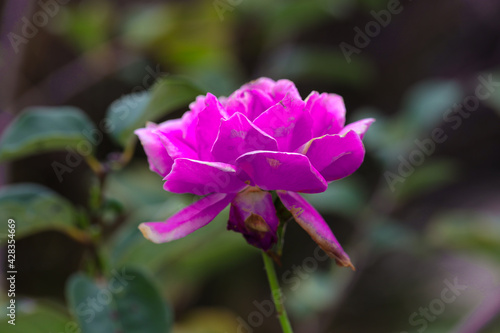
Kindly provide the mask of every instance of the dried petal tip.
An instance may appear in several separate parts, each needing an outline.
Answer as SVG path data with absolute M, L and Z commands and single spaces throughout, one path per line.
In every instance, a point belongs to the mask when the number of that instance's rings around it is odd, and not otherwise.
M 140 228 L 139 229 L 145 238 L 151 241 L 157 243 L 154 241 L 153 232 L 150 230 L 152 229 L 145 224 L 146 223 L 141 223 L 138 228 Z
M 351 262 L 349 257 L 338 242 L 327 224 L 321 216 L 305 199 L 298 194 L 293 192 L 277 191 L 278 196 L 283 204 L 290 212 L 293 216 L 295 220 L 311 237 L 319 246 L 324 251 L 332 258 L 335 260 L 337 265 L 344 267 L 349 267 L 354 270 L 355 269 Z
M 338 251 L 338 250 L 334 252 L 328 251 L 325 248 L 321 247 L 331 258 L 335 260 L 336 264 L 341 267 L 350 267 L 353 271 L 357 271 L 356 270 L 349 257 L 342 251 Z

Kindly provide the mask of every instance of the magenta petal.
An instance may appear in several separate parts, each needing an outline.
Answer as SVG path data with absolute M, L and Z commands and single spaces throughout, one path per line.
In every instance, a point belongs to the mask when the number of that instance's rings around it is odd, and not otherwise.
M 337 135 L 328 135 L 314 139 L 307 143 L 302 151 L 307 156 L 314 167 L 324 178 L 328 182 L 340 179 L 348 176 L 357 170 L 361 166 L 365 154 L 365 150 L 359 136 L 353 131 L 349 131 L 345 136 Z
M 173 161 L 171 157 L 168 154 L 160 139 L 154 132 L 157 124 L 148 123 L 146 128 L 142 128 L 138 129 L 134 132 L 139 138 L 147 156 L 150 169 L 155 172 L 164 177 L 169 173 L 172 167 Z
M 230 215 L 227 228 L 243 234 L 248 243 L 266 251 L 270 249 L 277 239 L 277 230 L 279 222 L 273 202 L 272 194 L 253 188 L 238 194 L 231 204 Z
M 312 138 L 312 131 L 311 127 L 313 121 L 310 114 L 305 109 L 305 105 L 303 101 L 299 99 L 294 99 L 287 96 L 283 101 L 271 107 L 254 120 L 254 124 L 266 133 L 275 138 L 278 143 L 278 147 L 280 151 L 292 151 L 308 141 Z
M 197 150 L 202 160 L 212 161 L 212 157 L 210 151 L 214 143 L 218 133 L 221 120 L 226 118 L 227 114 L 222 106 L 215 96 L 211 94 L 207 94 L 205 101 L 207 106 L 198 114 L 198 121 L 196 127 L 196 136 L 198 145 Z
M 278 196 L 283 204 L 291 213 L 296 221 L 328 255 L 335 260 L 339 266 L 350 267 L 354 270 L 354 267 L 351 262 L 349 257 L 344 251 L 332 232 L 328 225 L 318 212 L 303 198 L 297 193 L 281 191 L 277 191 Z
M 313 193 L 324 192 L 327 187 L 325 180 L 311 164 L 306 156 L 296 153 L 261 151 L 254 151 L 243 155 L 236 160 L 236 165 L 248 174 L 250 180 L 263 190 L 286 190 L 298 192 Z
M 257 89 L 268 93 L 271 94 L 273 88 L 276 84 L 276 82 L 270 78 L 262 77 L 255 80 L 245 84 L 239 89 L 241 90 L 245 89 L 248 90 L 253 89 Z
M 271 137 L 255 126 L 241 113 L 237 113 L 226 120 L 222 120 L 217 138 L 212 149 L 212 153 L 214 160 L 232 164 L 241 155 L 248 152 L 258 150 L 277 150 L 277 143 L 275 139 Z
M 313 120 L 313 132 L 312 137 L 319 137 L 328 134 L 337 134 L 342 128 L 344 126 L 346 109 L 343 100 L 341 96 L 334 94 L 332 94 L 313 92 L 306 98 L 306 109 L 310 113 Z
M 163 125 L 158 127 L 154 132 L 159 138 L 171 158 L 175 160 L 177 158 L 184 158 L 197 159 L 199 158 L 198 154 L 194 149 L 190 143 L 184 139 L 184 128 L 179 129 L 175 127 L 170 127 Z
M 260 90 L 254 89 L 247 90 L 239 89 L 230 96 L 227 101 L 225 107 L 228 113 L 228 115 L 232 115 L 237 112 L 244 114 L 248 119 L 253 120 L 263 112 L 276 103 L 272 99 L 266 92 Z
M 144 237 L 155 243 L 164 243 L 184 237 L 189 234 L 206 225 L 214 219 L 234 198 L 236 194 L 225 194 L 217 193 L 208 196 L 183 209 L 179 212 L 163 222 L 150 222 L 142 223 L 139 227 L 140 231 L 143 233 Z
M 284 79 L 280 80 L 279 79 L 273 87 L 272 86 L 272 91 L 271 95 L 273 96 L 275 101 L 280 101 L 284 99 L 288 94 L 288 97 L 294 99 L 301 100 L 301 97 L 295 85 L 292 81 Z
M 163 179 L 165 180 L 164 189 L 171 192 L 178 193 L 190 193 L 201 196 L 213 193 L 234 193 L 239 191 L 247 185 L 237 177 L 237 173 L 235 167 L 228 164 L 217 162 L 209 162 L 194 160 L 183 158 L 178 158 L 173 162 L 172 171 Z
M 206 102 L 207 96 L 206 96 L 201 95 L 196 97 L 195 101 L 189 104 L 189 108 L 193 113 L 195 115 L 199 114 L 206 106 Z
M 355 132 L 359 135 L 362 140 L 366 132 L 370 126 L 370 125 L 376 120 L 372 118 L 367 118 L 352 123 L 346 126 L 341 130 L 339 134 L 343 135 L 351 130 Z

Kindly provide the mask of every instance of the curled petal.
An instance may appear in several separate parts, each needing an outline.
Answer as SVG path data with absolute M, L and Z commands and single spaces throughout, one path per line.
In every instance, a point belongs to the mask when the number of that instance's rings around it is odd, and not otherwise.
M 312 133 L 311 126 L 313 121 L 310 114 L 305 109 L 305 105 L 303 101 L 299 99 L 295 99 L 287 96 L 284 100 L 274 105 L 254 120 L 254 124 L 266 133 L 276 139 L 280 151 L 292 151 L 308 141 L 312 138 Z
M 277 144 L 276 140 L 265 133 L 250 122 L 247 117 L 240 113 L 236 113 L 227 120 L 222 120 L 220 127 L 218 136 L 212 148 L 212 154 L 216 161 L 228 163 L 233 163 L 241 155 L 248 152 L 256 150 L 277 150 Z
M 284 100 L 287 95 L 291 98 L 294 99 L 301 100 L 301 97 L 295 85 L 292 81 L 284 79 L 280 80 L 279 79 L 273 87 L 272 86 L 272 91 L 271 95 L 274 97 L 275 101 L 279 101 Z
M 217 136 L 221 120 L 226 118 L 227 115 L 223 107 L 214 95 L 208 93 L 205 100 L 206 106 L 198 115 L 198 118 L 196 126 L 197 149 L 199 155 L 202 160 L 211 161 L 212 159 L 210 152 Z
M 313 120 L 313 124 L 312 137 L 319 137 L 328 134 L 337 134 L 341 130 L 345 123 L 345 117 L 346 109 L 342 97 L 338 95 L 324 93 L 320 94 L 317 92 L 313 92 L 306 98 L 306 109 L 310 114 Z
M 232 115 L 237 112 L 244 114 L 248 119 L 253 120 L 263 112 L 276 103 L 273 100 L 269 95 L 269 94 L 261 90 L 255 89 L 239 89 L 231 95 L 228 99 L 226 103 L 226 109 L 229 115 Z
M 243 189 L 246 185 L 239 177 L 238 179 L 236 170 L 234 166 L 225 163 L 215 162 L 208 162 L 183 158 L 178 158 L 173 162 L 172 171 L 163 179 L 165 180 L 164 189 L 171 192 L 178 193 L 191 193 L 202 196 L 212 193 L 234 193 Z
M 148 222 L 140 224 L 139 229 L 147 239 L 155 243 L 164 243 L 184 237 L 189 234 L 206 225 L 214 219 L 234 198 L 236 194 L 225 194 L 217 193 L 208 196 L 183 209 L 165 221 L 163 222 Z
M 201 95 L 196 97 L 195 101 L 189 104 L 189 109 L 196 115 L 200 113 L 206 106 L 206 100 L 207 96 L 206 96 Z
M 292 81 L 284 79 L 276 81 L 264 77 L 248 83 L 244 85 L 239 89 L 240 91 L 247 90 L 259 90 L 264 92 L 270 96 L 273 100 L 274 104 L 284 99 L 288 94 L 290 98 L 297 99 L 302 99 L 297 89 Z
M 357 133 L 360 137 L 362 140 L 370 125 L 376 120 L 372 118 L 367 118 L 352 123 L 346 126 L 341 130 L 339 134 L 343 135 L 352 130 L 353 131 Z
M 306 156 L 296 153 L 277 152 L 265 151 L 253 151 L 239 157 L 236 162 L 237 167 L 241 168 L 248 176 L 250 181 L 262 189 L 267 190 L 286 190 L 298 192 L 313 193 L 324 192 L 327 187 L 325 180 L 311 164 Z
M 164 177 L 169 173 L 171 169 L 173 164 L 173 160 L 168 154 L 160 139 L 154 132 L 157 124 L 148 123 L 147 127 L 138 129 L 134 132 L 139 138 L 147 156 L 150 169 L 155 172 Z
M 235 231 L 243 234 L 248 243 L 266 251 L 270 249 L 277 239 L 277 230 L 279 222 L 273 202 L 272 195 L 268 192 L 254 188 L 251 188 L 238 194 L 232 202 L 228 224 L 228 229 Z
M 176 129 L 163 127 L 159 127 L 159 128 L 153 132 L 157 135 L 165 148 L 169 156 L 174 160 L 178 158 L 184 158 L 197 159 L 199 158 L 198 154 L 194 149 L 192 145 L 184 138 L 184 131 L 181 129 Z
M 348 176 L 357 170 L 361 166 L 365 154 L 365 150 L 360 138 L 355 132 L 351 130 L 343 136 L 339 135 L 327 135 L 312 140 L 305 145 L 299 150 L 306 155 L 311 163 L 319 172 L 324 178 L 328 182 L 340 179 Z
M 354 268 L 349 257 L 344 251 L 327 224 L 318 212 L 303 198 L 297 193 L 281 191 L 277 191 L 278 196 L 283 204 L 291 213 L 296 221 L 328 255 L 336 261 L 337 265 L 345 267 L 351 267 L 354 271 Z
M 241 90 L 245 89 L 249 90 L 251 89 L 255 89 L 263 91 L 267 93 L 272 93 L 273 88 L 276 84 L 276 82 L 270 78 L 262 77 L 255 80 L 245 84 L 240 88 Z

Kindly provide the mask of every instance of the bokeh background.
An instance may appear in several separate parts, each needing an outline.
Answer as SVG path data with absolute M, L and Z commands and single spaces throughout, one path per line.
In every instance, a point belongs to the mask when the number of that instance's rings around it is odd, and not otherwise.
M 286 303 L 296 332 L 381 332 L 478 332 L 495 333 L 500 331 L 500 2 L 492 0 L 401 1 L 399 6 L 388 0 L 312 0 L 308 1 L 218 0 L 198 1 L 0 0 L 1 15 L 0 84 L 0 129 L 3 133 L 23 111 L 40 105 L 54 110 L 67 105 L 81 109 L 96 126 L 109 117 L 111 104 L 126 95 L 155 90 L 154 82 L 191 82 L 198 88 L 189 90 L 186 97 L 196 91 L 227 95 L 244 83 L 261 76 L 293 79 L 304 99 L 313 90 L 338 93 L 345 98 L 348 122 L 372 115 L 377 121 L 365 137 L 366 161 L 354 175 L 331 184 L 326 193 L 306 196 L 324 216 L 358 269 L 353 273 L 315 255 L 315 244 L 300 227 L 292 223 L 287 231 L 283 260 L 278 272 L 286 297 Z M 162 220 L 192 201 L 190 197 L 164 193 L 161 179 L 149 170 L 141 145 L 128 145 L 129 151 L 122 155 L 124 143 L 101 130 L 93 161 L 108 161 L 112 168 L 99 195 L 100 181 L 86 162 L 77 163 L 58 178 L 53 162 L 66 165 L 69 152 L 60 145 L 54 150 L 32 149 L 30 154 L 11 158 L 4 156 L 0 169 L 0 207 L 3 275 L 7 268 L 7 218 L 15 218 L 19 229 L 16 238 L 16 279 L 17 326 L 8 325 L 2 305 L 1 332 L 81 332 L 77 325 L 87 318 L 76 309 L 84 300 L 106 286 L 105 279 L 124 266 L 139 272 L 129 307 L 116 307 L 115 300 L 106 304 L 96 317 L 109 310 L 103 321 L 95 319 L 81 327 L 82 332 L 280 332 L 277 319 L 265 309 L 271 298 L 259 251 L 246 244 L 241 235 L 225 230 L 226 211 L 207 227 L 171 244 L 155 245 L 145 240 L 136 228 L 141 221 Z M 169 104 L 169 100 L 186 92 L 173 89 L 151 122 L 180 117 L 187 108 L 188 98 Z M 36 124 L 20 135 L 14 143 L 43 130 Z M 8 287 L 3 276 L 0 301 L 6 305 Z M 143 106 L 138 102 L 130 117 Z M 380 17 L 388 24 L 373 23 Z

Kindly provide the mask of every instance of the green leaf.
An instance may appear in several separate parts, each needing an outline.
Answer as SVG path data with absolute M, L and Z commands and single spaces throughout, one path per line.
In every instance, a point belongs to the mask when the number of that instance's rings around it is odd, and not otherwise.
M 144 126 L 147 121 L 152 121 L 162 117 L 179 108 L 185 106 L 192 101 L 203 92 L 192 83 L 184 78 L 170 76 L 159 80 L 152 88 L 151 91 L 147 91 L 126 95 L 112 103 L 107 112 L 107 118 L 111 125 L 112 130 L 111 134 L 115 141 L 123 146 L 127 146 L 135 141 L 134 130 Z
M 7 316 L 8 312 L 7 307 L 10 304 L 2 304 L 0 314 L 2 315 L 2 319 L 0 323 L 0 332 L 19 333 L 24 333 L 28 332 L 33 333 L 47 333 L 51 332 L 55 333 L 64 332 L 77 332 L 77 324 L 70 319 L 67 315 L 53 306 L 32 300 L 22 299 L 16 299 L 16 310 L 15 325 L 9 324 L 8 321 L 12 319 Z
M 16 238 L 31 234 L 40 231 L 50 229 L 60 230 L 66 232 L 73 237 L 79 240 L 85 239 L 86 235 L 74 226 L 77 216 L 72 204 L 60 195 L 45 187 L 40 185 L 28 183 L 22 183 L 20 184 L 10 185 L 0 189 L 0 221 L 6 221 L 13 218 L 16 223 Z
M 110 332 L 135 333 L 147 332 L 152 333 L 169 333 L 172 325 L 172 315 L 170 309 L 160 296 L 160 293 L 149 277 L 137 269 L 124 269 L 112 271 L 111 276 L 106 280 L 95 281 L 80 272 L 70 278 L 66 287 L 66 294 L 71 310 L 79 323 L 82 333 L 106 333 Z
M 94 126 L 88 118 L 80 109 L 69 106 L 62 106 L 60 107 L 30 107 L 17 118 L 9 126 L 0 140 L 0 161 L 10 160 L 24 157 L 32 154 L 65 149 L 75 149 L 82 142 L 88 142 L 86 136 L 91 135 L 92 131 L 95 130 Z

